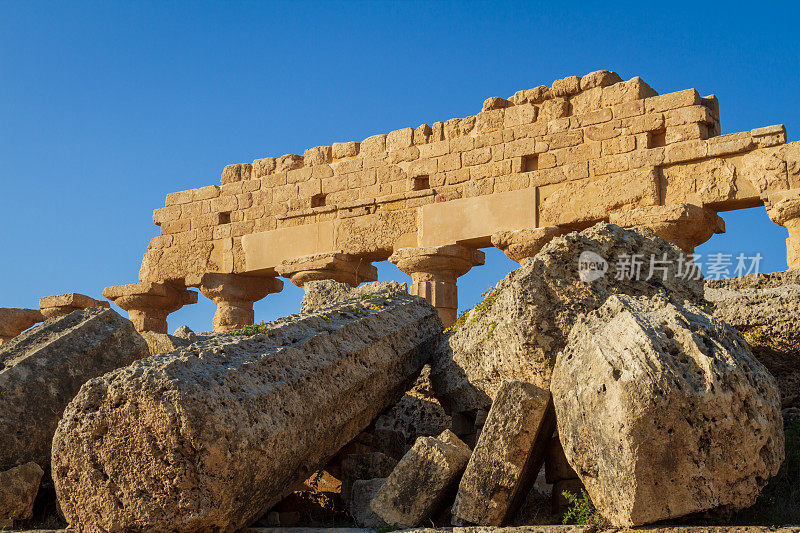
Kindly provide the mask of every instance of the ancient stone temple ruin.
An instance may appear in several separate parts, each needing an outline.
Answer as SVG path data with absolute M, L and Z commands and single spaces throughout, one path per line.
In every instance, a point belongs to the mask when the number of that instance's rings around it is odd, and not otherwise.
M 624 227 L 644 225 L 689 252 L 725 228 L 718 212 L 764 205 L 771 220 L 789 230 L 787 249 L 789 268 L 800 268 L 800 142 L 786 144 L 786 129 L 780 124 L 721 136 L 718 100 L 692 89 L 660 95 L 639 77 L 624 81 L 614 72 L 600 71 L 517 92 L 510 98 L 489 97 L 477 115 L 374 135 L 360 142 L 342 142 L 306 149 L 303 155 L 290 154 L 224 167 L 220 184 L 167 194 L 165 207 L 155 210 L 153 220 L 162 233 L 151 240 L 140 270 L 138 283 L 107 288 L 104 295 L 128 311 L 138 330 L 166 332 L 168 314 L 198 299 L 193 287 L 218 304 L 213 329 L 225 332 L 253 322 L 253 303 L 283 288 L 282 276 L 301 287 L 309 280 L 331 279 L 354 285 L 377 278 L 374 262 L 389 260 L 412 277 L 411 293 L 426 297 L 438 310 L 445 325 L 454 322 L 457 308 L 457 278 L 485 261 L 480 248 L 496 246 L 518 263 L 530 258 L 552 237 L 606 220 Z

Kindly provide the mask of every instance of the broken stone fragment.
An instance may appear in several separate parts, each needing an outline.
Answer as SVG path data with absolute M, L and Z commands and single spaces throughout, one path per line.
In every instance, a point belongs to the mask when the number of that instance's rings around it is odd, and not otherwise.
M 354 298 L 369 300 L 372 295 L 379 293 L 385 294 L 404 293 L 408 292 L 408 285 L 394 281 L 386 282 L 376 282 L 364 283 L 355 288 L 348 284 L 332 280 L 307 281 L 303 286 L 304 292 L 301 307 L 302 312 L 313 313 L 346 300 Z
M 70 524 L 83 529 L 168 531 L 236 530 L 257 520 L 364 430 L 383 410 L 397 401 L 425 362 L 443 330 L 435 309 L 421 298 L 395 293 L 368 300 L 347 300 L 321 314 L 294 315 L 265 325 L 261 334 L 251 336 L 215 335 L 173 352 L 151 357 L 87 383 L 66 409 L 53 442 L 53 476 L 62 511 Z
M 32 518 L 33 506 L 39 487 L 44 472 L 40 466 L 33 462 L 29 462 L 0 473 L 0 518 L 15 520 L 26 520 Z
M 69 293 L 65 294 L 42 297 L 39 300 L 39 306 L 42 314 L 48 318 L 61 315 L 65 315 L 77 310 L 98 307 L 110 308 L 110 303 L 105 300 L 98 300 L 82 294 L 76 293 Z
M 445 430 L 439 437 L 420 437 L 411 449 L 402 458 L 370 504 L 372 510 L 386 523 L 398 527 L 412 527 L 423 523 L 442 507 L 445 499 L 456 485 L 470 457 L 471 450 L 449 430 Z
M 555 424 L 550 393 L 532 384 L 519 381 L 508 381 L 501 385 L 460 483 L 452 513 L 460 522 L 485 525 L 501 525 L 509 522 L 531 488 L 541 467 Z
M 532 259 L 513 271 L 455 325 L 434 356 L 432 378 L 437 398 L 450 413 L 488 410 L 502 382 L 512 379 L 526 381 L 548 390 L 555 357 L 565 344 L 568 333 L 579 316 L 600 307 L 612 293 L 652 296 L 665 292 L 678 301 L 704 302 L 702 281 L 678 276 L 679 258 L 684 255 L 678 247 L 656 236 L 646 228 L 628 230 L 606 223 L 600 223 L 586 230 L 555 237 Z M 633 253 L 662 258 L 667 254 L 667 272 L 647 279 L 647 271 L 640 276 L 629 276 L 617 266 L 619 258 L 631 257 Z M 593 281 L 582 281 L 579 260 L 582 253 L 595 253 L 599 262 L 605 262 L 608 270 Z
M 39 310 L 18 308 L 0 308 L 0 345 L 10 340 L 37 323 L 46 320 Z
M 141 334 L 147 343 L 150 355 L 154 355 L 171 352 L 179 348 L 190 345 L 189 341 L 183 338 L 172 335 L 148 331 Z
M 752 506 L 768 479 L 776 474 L 785 456 L 779 394 L 773 378 L 753 356 L 742 337 L 730 326 L 690 304 L 672 304 L 664 298 L 635 298 L 625 295 L 613 295 L 601 307 L 578 321 L 569 335 L 568 344 L 558 356 L 551 385 L 560 438 L 569 463 L 578 474 L 597 509 L 614 526 L 640 525 L 723 507 L 734 510 Z
M 0 346 L 0 436 L 0 470 L 7 469 L 29 461 L 35 462 L 48 471 L 50 464 L 52 438 L 65 407 L 85 382 L 149 355 L 147 344 L 130 322 L 112 310 L 95 307 L 48 319 L 44 324 L 23 333 L 9 343 Z

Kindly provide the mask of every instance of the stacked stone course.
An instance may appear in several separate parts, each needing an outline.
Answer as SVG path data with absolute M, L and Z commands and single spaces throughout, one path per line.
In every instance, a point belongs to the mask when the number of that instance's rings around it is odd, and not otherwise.
M 688 251 L 725 229 L 716 212 L 766 205 L 774 221 L 790 229 L 789 249 L 790 267 L 799 267 L 797 210 L 784 207 L 800 198 L 800 143 L 786 144 L 785 127 L 778 125 L 721 136 L 718 100 L 692 89 L 659 95 L 638 76 L 624 82 L 615 72 L 599 71 L 516 92 L 511 98 L 489 97 L 477 115 L 397 130 L 365 139 L 309 148 L 304 153 L 262 158 L 246 164 L 229 165 L 222 171 L 221 184 L 167 194 L 165 207 L 155 210 L 153 220 L 162 233 L 151 240 L 140 271 L 140 281 L 203 288 L 199 280 L 208 273 L 263 277 L 287 276 L 301 286 L 305 279 L 345 279 L 349 284 L 373 279 L 371 262 L 384 260 L 404 249 L 459 246 L 473 249 L 506 243 L 509 256 L 521 262 L 547 241 L 542 238 L 609 220 L 631 225 L 645 224 Z M 442 318 L 450 323 L 455 298 L 448 295 Z M 441 294 L 441 288 L 416 288 L 418 294 Z M 436 278 L 428 271 L 413 271 L 411 277 Z M 303 265 L 316 262 L 327 266 L 309 270 Z

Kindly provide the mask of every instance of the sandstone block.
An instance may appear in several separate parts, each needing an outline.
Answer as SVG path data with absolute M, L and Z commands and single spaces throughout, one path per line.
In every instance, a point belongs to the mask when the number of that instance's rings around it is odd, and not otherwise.
M 286 172 L 303 167 L 303 156 L 296 154 L 286 154 L 277 159 L 276 166 L 277 172 Z
M 483 102 L 482 111 L 488 111 L 496 109 L 502 109 L 506 108 L 509 104 L 509 100 L 499 97 L 490 97 Z
M 40 326 L 23 333 L 11 342 L 0 346 L 0 432 L 4 437 L 0 442 L 0 471 L 31 461 L 49 470 L 52 438 L 65 407 L 86 381 L 150 355 L 146 343 L 136 332 L 131 322 L 109 309 L 91 308 L 50 319 Z
M 13 308 L 0 308 L 0 344 L 10 340 L 37 323 L 46 320 L 40 310 L 33 309 Z
M 432 379 L 437 397 L 449 412 L 461 412 L 488 408 L 503 381 L 514 379 L 531 383 L 545 389 L 549 386 L 555 356 L 565 345 L 567 335 L 579 316 L 600 307 L 611 293 L 654 296 L 664 289 L 679 300 L 702 301 L 701 281 L 676 277 L 680 250 L 645 229 L 633 231 L 602 223 L 579 233 L 575 232 L 552 239 L 536 256 L 508 275 L 486 297 L 464 316 L 440 346 L 434 357 Z M 671 263 L 665 279 L 637 279 L 617 278 L 617 257 L 634 254 L 661 257 L 666 253 Z M 592 281 L 582 281 L 578 260 L 583 252 L 595 254 L 608 263 L 607 272 L 597 271 L 598 277 Z
M 252 178 L 257 179 L 263 177 L 274 172 L 277 165 L 277 158 L 272 157 L 265 158 L 254 160 L 252 164 Z
M 579 76 L 571 76 L 554 81 L 552 87 L 552 93 L 554 97 L 563 97 L 573 95 L 580 91 L 581 79 Z
M 66 409 L 53 442 L 53 476 L 61 507 L 68 522 L 86 529 L 114 529 L 161 531 L 236 530 L 259 518 L 349 442 L 402 394 L 405 385 L 420 369 L 443 328 L 430 304 L 407 294 L 385 294 L 369 300 L 353 299 L 326 309 L 325 313 L 297 315 L 268 324 L 265 333 L 249 337 L 218 335 L 175 352 L 152 357 L 89 382 Z
M 618 83 L 623 81 L 619 75 L 616 72 L 604 70 L 598 70 L 585 75 L 580 78 L 580 90 L 585 91 L 597 87 L 604 87 Z
M 751 506 L 768 479 L 776 474 L 785 454 L 779 397 L 773 377 L 751 354 L 742 337 L 731 327 L 691 304 L 670 303 L 666 298 L 635 298 L 625 295 L 613 295 L 599 309 L 578 321 L 571 331 L 567 345 L 557 358 L 551 386 L 558 424 L 558 431 L 567 459 L 579 476 L 596 507 L 613 526 L 639 525 L 722 507 L 739 509 Z
M 33 506 L 44 472 L 40 466 L 33 462 L 29 462 L 0 473 L 0 515 L 3 519 L 22 520 L 31 519 L 33 510 Z
M 521 381 L 506 381 L 499 389 L 460 483 L 452 514 L 462 522 L 485 525 L 502 525 L 512 518 L 532 486 L 539 471 L 555 425 L 549 391 Z
M 420 437 L 409 452 L 405 454 L 371 502 L 370 507 L 387 524 L 403 527 L 412 527 L 423 523 L 441 507 L 450 489 L 455 486 L 469 459 L 471 449 L 447 429 L 438 438 L 428 437 Z
M 149 354 L 154 355 L 171 352 L 178 349 L 190 345 L 189 341 L 180 337 L 167 334 L 149 331 L 141 334 L 148 346 Z
M 82 294 L 71 293 L 66 294 L 43 297 L 39 299 L 39 306 L 43 316 L 49 318 L 55 316 L 68 314 L 76 310 L 84 309 L 94 307 L 99 307 L 110 308 L 110 303 L 105 300 L 98 300 Z
M 652 88 L 639 77 L 635 77 L 630 80 L 617 83 L 603 88 L 602 107 L 608 107 L 649 97 L 658 95 Z

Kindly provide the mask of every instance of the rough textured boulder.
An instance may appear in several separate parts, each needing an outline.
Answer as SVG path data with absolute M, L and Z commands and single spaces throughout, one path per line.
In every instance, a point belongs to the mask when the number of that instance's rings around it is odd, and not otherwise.
M 460 483 L 451 514 L 463 523 L 499 526 L 509 522 L 531 488 L 540 469 L 555 426 L 552 404 L 549 391 L 521 381 L 507 381 L 500 387 L 487 419 Z
M 460 319 L 437 353 L 432 376 L 437 396 L 446 408 L 455 412 L 488 409 L 501 383 L 509 379 L 527 381 L 547 390 L 556 354 L 565 346 L 567 335 L 578 316 L 600 307 L 612 293 L 649 296 L 667 292 L 678 300 L 701 302 L 703 295 L 702 281 L 677 277 L 681 250 L 644 228 L 626 230 L 612 224 L 600 223 L 586 230 L 554 238 L 536 256 L 508 275 L 471 311 Z M 609 263 L 605 275 L 593 281 L 582 282 L 579 270 L 579 258 L 583 252 L 593 252 Z M 646 262 L 640 279 L 617 279 L 617 275 L 626 271 L 617 267 L 617 259 L 639 253 Z M 665 255 L 669 263 L 665 278 L 660 270 L 648 281 L 650 256 L 663 260 Z
M 776 474 L 784 457 L 784 441 L 778 392 L 773 377 L 752 355 L 741 335 L 728 325 L 691 305 L 674 305 L 664 298 L 633 298 L 623 295 L 611 297 L 601 308 L 579 321 L 569 335 L 569 342 L 557 359 L 551 386 L 561 442 L 570 465 L 576 470 L 598 510 L 614 525 L 639 525 L 717 508 L 739 509 L 751 506 L 768 479 Z
M 763 275 L 706 281 L 706 299 L 714 303 L 714 314 L 743 333 L 754 354 L 768 369 L 776 379 L 782 398 L 782 407 L 800 407 L 800 269 Z
M 37 327 L 27 331 L 0 346 L 0 436 L 0 471 L 31 461 L 35 462 L 45 470 L 49 470 L 52 438 L 65 407 L 86 381 L 131 363 L 149 354 L 146 342 L 135 330 L 130 321 L 110 309 L 92 308 L 49 319 Z
M 0 515 L 1 519 L 26 520 L 32 517 L 33 506 L 39 487 L 44 472 L 40 466 L 33 462 L 29 462 L 0 473 Z
M 168 531 L 233 530 L 247 525 L 260 517 L 377 418 L 379 413 L 397 401 L 422 367 L 441 334 L 441 323 L 434 308 L 423 299 L 395 292 L 367 300 L 354 299 L 326 309 L 324 314 L 300 314 L 270 323 L 261 334 L 250 337 L 218 335 L 172 353 L 153 356 L 87 383 L 66 410 L 53 442 L 53 476 L 61 508 L 69 523 L 86 529 Z
M 420 437 L 411 449 L 401 460 L 386 480 L 370 504 L 372 510 L 385 522 L 393 526 L 408 527 L 419 525 L 425 521 L 441 508 L 445 499 L 456 484 L 470 457 L 471 450 L 450 431 L 446 430 L 438 437 Z
M 304 294 L 301 306 L 302 312 L 312 313 L 350 299 L 357 298 L 368 300 L 371 295 L 378 294 L 393 294 L 408 293 L 408 288 L 406 284 L 393 281 L 387 282 L 376 282 L 366 283 L 354 288 L 348 284 L 330 280 L 307 281 L 303 286 Z

